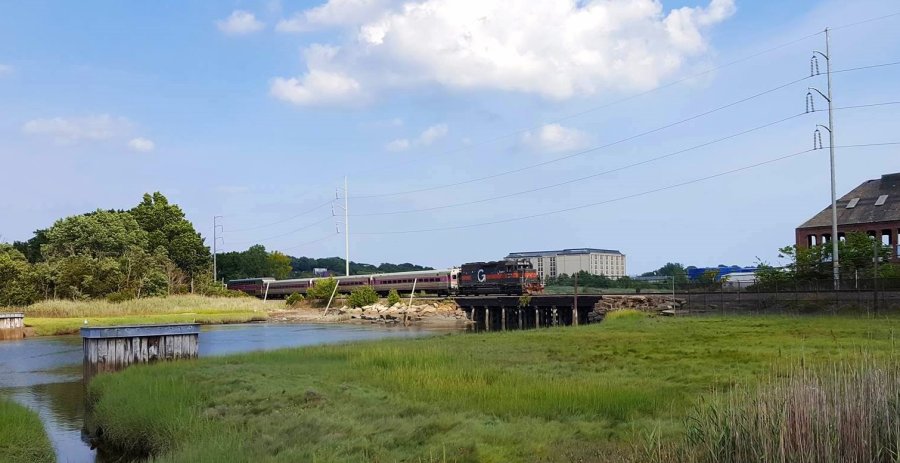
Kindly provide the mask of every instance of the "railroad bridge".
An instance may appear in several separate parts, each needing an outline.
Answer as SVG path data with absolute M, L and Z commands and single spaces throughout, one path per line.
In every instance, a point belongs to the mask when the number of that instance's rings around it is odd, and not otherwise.
M 474 322 L 477 329 L 491 330 L 520 329 L 562 325 L 577 325 L 592 322 L 590 315 L 593 311 L 595 306 L 601 299 L 600 295 L 534 295 L 530 296 L 461 296 L 453 298 L 458 306 L 466 312 L 469 319 Z

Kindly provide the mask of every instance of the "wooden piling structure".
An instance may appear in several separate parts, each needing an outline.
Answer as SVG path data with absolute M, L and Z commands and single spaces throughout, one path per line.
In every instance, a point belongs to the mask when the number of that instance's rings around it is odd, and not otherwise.
M 7 340 L 22 339 L 24 336 L 24 313 L 0 313 L 0 340 Z
M 173 324 L 171 325 L 150 325 L 107 327 L 82 327 L 81 332 L 83 343 L 85 380 L 101 372 L 110 372 L 120 370 L 132 364 L 179 359 L 197 358 L 199 350 L 199 324 Z

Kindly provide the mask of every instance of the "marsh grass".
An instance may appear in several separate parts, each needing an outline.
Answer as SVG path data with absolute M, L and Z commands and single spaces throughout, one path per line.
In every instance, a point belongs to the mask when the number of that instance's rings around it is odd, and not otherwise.
M 135 299 L 113 304 L 105 300 L 78 301 L 62 300 L 47 300 L 23 308 L 26 326 L 34 328 L 36 335 L 60 335 L 77 333 L 84 324 L 105 326 L 168 323 L 194 323 L 209 324 L 238 323 L 267 320 L 268 316 L 267 309 L 273 306 L 255 298 L 243 297 L 213 297 L 194 295 L 180 295 L 176 296 Z
M 826 368 L 809 368 L 797 366 L 785 377 L 772 376 L 757 388 L 739 387 L 729 393 L 715 395 L 705 401 L 692 416 L 689 422 L 687 450 L 682 459 L 699 462 L 748 463 L 753 462 L 836 462 L 877 463 L 898 461 L 900 438 L 900 371 L 896 362 L 861 361 L 836 364 Z
M 134 367 L 119 373 L 99 376 L 90 385 L 97 421 L 110 445 L 153 454 L 158 461 L 447 461 L 451 462 L 560 461 L 678 461 L 689 446 L 680 444 L 688 433 L 687 419 L 701 397 L 711 393 L 723 399 L 730 390 L 752 390 L 777 364 L 789 369 L 800 358 L 823 366 L 868 355 L 873 361 L 886 361 L 894 355 L 893 333 L 900 325 L 894 317 L 876 320 L 845 317 L 672 318 L 625 316 L 589 326 L 329 345 Z
M 174 296 L 134 299 L 116 303 L 112 303 L 105 300 L 76 301 L 59 299 L 42 301 L 23 308 L 26 317 L 59 318 L 113 317 L 121 316 L 179 314 L 188 313 L 201 314 L 219 314 L 233 312 L 265 312 L 268 306 L 265 302 L 255 298 L 245 297 L 236 298 L 224 297 L 212 297 L 196 295 L 178 295 Z
M 0 397 L 0 461 L 11 463 L 38 463 L 55 461 L 54 451 L 37 414 L 23 406 L 4 398 Z

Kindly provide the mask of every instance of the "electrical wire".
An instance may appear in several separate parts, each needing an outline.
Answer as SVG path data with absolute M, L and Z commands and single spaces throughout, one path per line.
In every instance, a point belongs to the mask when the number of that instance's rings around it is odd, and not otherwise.
M 371 232 L 356 232 L 355 235 L 384 235 L 421 233 L 462 229 L 478 227 L 531 219 L 593 207 L 634 198 L 672 189 L 732 174 L 806 154 L 821 149 L 807 149 L 753 164 L 667 186 L 596 202 L 534 214 L 492 221 L 453 226 L 411 230 Z M 834 146 L 836 148 L 853 148 L 894 145 L 900 145 L 900 142 L 884 142 L 876 143 Z
M 445 184 L 397 192 L 388 193 L 356 195 L 350 197 L 354 199 L 373 198 L 398 196 L 442 189 L 469 184 L 513 174 L 555 163 L 614 146 L 692 121 L 760 97 L 818 76 L 805 76 L 749 96 L 706 111 L 675 122 L 670 123 L 602 145 L 545 161 L 493 174 Z M 831 72 L 847 72 L 888 66 L 900 64 L 900 62 L 893 62 L 847 69 Z
M 332 199 L 326 202 L 291 217 L 274 222 L 270 223 L 246 228 L 241 229 L 229 230 L 225 231 L 232 233 L 237 233 L 256 230 L 284 223 L 303 216 L 316 211 L 323 207 L 332 204 Z
M 356 217 L 396 215 L 431 211 L 457 207 L 478 204 L 545 190 L 566 185 L 647 164 L 718 143 L 749 133 L 760 130 L 810 114 L 828 111 L 821 109 L 797 114 L 732 134 L 697 145 L 623 166 L 576 178 L 557 183 L 551 184 L 507 194 L 470 201 L 430 207 L 395 211 L 353 214 L 349 216 Z M 900 101 L 887 102 L 847 106 L 833 108 L 833 110 L 842 110 L 875 107 L 900 104 Z
M 294 249 L 323 241 L 334 237 L 339 235 L 339 233 L 333 233 L 326 236 L 317 239 L 294 245 L 287 247 L 280 247 L 279 250 L 285 250 Z
M 274 239 L 279 238 L 290 235 L 297 232 L 310 228 L 314 226 L 330 220 L 334 218 L 333 216 L 328 216 L 328 217 L 301 227 L 281 234 L 268 237 L 256 240 L 248 241 L 243 241 L 231 242 L 231 244 L 261 243 Z

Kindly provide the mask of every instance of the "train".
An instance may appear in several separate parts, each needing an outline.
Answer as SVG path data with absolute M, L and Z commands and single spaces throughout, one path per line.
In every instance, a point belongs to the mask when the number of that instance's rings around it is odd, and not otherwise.
M 448 296 L 455 295 L 519 295 L 540 293 L 543 289 L 537 273 L 528 259 L 509 259 L 500 261 L 466 263 L 460 266 L 447 269 L 332 277 L 338 282 L 337 292 L 348 293 L 359 287 L 368 286 L 383 296 L 391 290 L 408 293 L 418 291 Z M 294 293 L 305 294 L 316 282 L 326 278 L 304 278 L 280 280 L 266 277 L 229 280 L 225 286 L 231 290 L 241 291 L 260 298 L 284 298 Z

